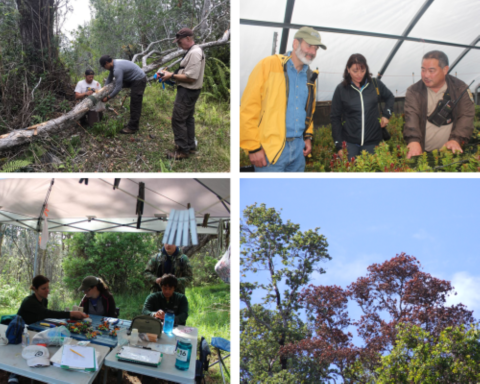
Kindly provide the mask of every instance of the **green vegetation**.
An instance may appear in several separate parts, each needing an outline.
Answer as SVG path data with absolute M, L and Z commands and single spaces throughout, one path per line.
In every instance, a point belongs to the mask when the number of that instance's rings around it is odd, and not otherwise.
M 186 325 L 198 328 L 199 340 L 202 335 L 211 344 L 211 337 L 220 337 L 230 340 L 230 286 L 225 283 L 200 287 L 191 287 L 186 289 L 186 295 L 189 301 L 189 317 Z M 30 294 L 27 287 L 2 275 L 0 279 L 0 316 L 13 314 L 17 312 L 23 298 Z M 120 308 L 120 319 L 130 319 L 140 314 L 144 302 L 149 293 L 145 288 L 141 291 L 120 294 L 114 293 L 116 305 Z M 53 284 L 51 288 L 51 292 L 49 296 L 49 305 L 50 309 L 62 310 L 66 307 L 70 308 L 74 305 L 78 305 L 83 295 L 65 289 L 63 284 Z M 221 376 L 218 365 L 211 368 L 207 374 L 211 383 L 221 383 Z M 213 356 L 214 351 L 211 347 L 212 354 L 211 361 L 217 360 L 216 356 Z M 230 370 L 230 359 L 226 359 L 226 365 Z
M 28 15 L 37 11 L 19 13 L 15 2 L 0 3 L 0 39 L 2 43 L 0 55 L 0 135 L 54 119 L 72 110 L 76 104 L 73 90 L 77 82 L 83 79 L 85 69 L 94 69 L 97 80 L 103 85 L 107 72 L 99 66 L 99 58 L 106 53 L 117 59 L 134 60 L 140 67 L 144 66 L 142 53 L 147 49 L 151 53 L 145 61 L 147 65 L 154 63 L 173 71 L 179 64 L 171 65 L 177 58 L 164 63 L 163 58 L 179 49 L 173 42 L 175 32 L 186 26 L 193 28 L 202 21 L 202 26 L 195 30 L 196 42 L 211 42 L 221 38 L 230 25 L 229 2 L 214 0 L 178 3 L 169 0 L 132 2 L 128 0 L 89 0 L 94 18 L 73 32 L 71 40 L 57 29 L 41 40 L 49 42 L 49 47 L 42 50 L 36 45 L 35 35 L 21 30 L 22 26 L 33 25 Z M 83 127 L 76 121 L 67 124 L 53 134 L 33 136 L 32 142 L 6 150 L 0 161 L 0 170 L 10 172 L 230 172 L 230 46 L 226 44 L 206 48 L 204 85 L 195 116 L 198 153 L 183 161 L 166 160 L 166 151 L 174 150 L 174 138 L 171 126 L 171 119 L 176 90 L 168 85 L 165 90 L 158 84 L 150 83 L 145 92 L 139 133 L 135 135 L 118 135 L 129 120 L 129 90 L 125 90 L 109 102 L 103 121 L 92 128 Z M 48 14 L 35 15 L 35 22 L 51 27 L 53 18 L 60 26 L 65 15 L 63 7 L 47 7 Z M 29 0 L 21 4 L 31 8 L 35 1 Z M 207 8 L 212 11 L 205 16 Z M 40 28 L 45 33 L 48 28 Z
M 378 377 L 377 384 L 403 384 L 472 383 L 480 381 L 480 344 L 479 340 L 480 332 L 473 324 L 467 330 L 465 326 L 455 327 L 448 327 L 443 330 L 439 337 L 435 337 L 420 327 L 414 325 L 400 324 L 397 342 L 393 350 L 389 355 L 382 357 L 382 365 L 377 369 Z
M 150 285 L 143 277 L 143 272 L 149 259 L 157 252 L 162 243 L 163 234 L 101 233 L 79 233 L 75 234 L 52 232 L 46 250 L 38 252 L 39 271 L 50 279 L 49 308 L 59 310 L 80 304 L 83 294 L 78 289 L 84 277 L 90 275 L 100 276 L 106 283 L 115 298 L 116 306 L 120 308 L 120 318 L 130 320 L 140 314 L 146 298 L 150 293 Z M 186 294 L 189 301 L 189 317 L 186 325 L 198 328 L 199 336 L 204 336 L 210 344 L 212 337 L 222 337 L 230 340 L 230 285 L 224 284 L 215 273 L 214 267 L 225 251 L 224 244 L 220 247 L 217 240 L 210 238 L 206 245 L 189 257 L 194 273 L 193 284 L 186 288 Z M 10 225 L 0 225 L 0 315 L 15 314 L 24 298 L 30 294 L 29 288 L 33 274 L 34 259 L 37 237 L 34 232 Z M 207 374 L 209 383 L 220 383 L 221 379 L 218 364 Z
M 334 145 L 330 125 L 315 128 L 311 154 L 307 159 L 305 171 L 310 172 L 480 172 L 480 106 L 476 106 L 476 113 L 474 125 L 474 131 L 470 140 L 464 147 L 464 153 L 453 154 L 447 149 L 436 150 L 411 159 L 406 159 L 407 149 L 403 136 L 404 118 L 400 115 L 393 115 L 388 126 L 388 130 L 391 135 L 391 139 L 375 148 L 375 153 L 371 154 L 364 152 L 352 162 L 345 148 L 343 156 L 339 156 Z M 245 166 L 250 164 L 248 156 L 241 150 L 240 165 Z

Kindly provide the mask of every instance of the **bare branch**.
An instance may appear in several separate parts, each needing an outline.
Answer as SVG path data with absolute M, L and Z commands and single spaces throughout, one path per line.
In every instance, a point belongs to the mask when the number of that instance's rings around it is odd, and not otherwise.
M 148 52 L 152 45 L 163 42 L 164 41 L 172 40 L 171 38 L 168 38 L 160 40 L 150 43 L 145 50 L 140 53 L 135 54 L 132 59 L 131 61 L 134 62 L 136 61 L 137 57 L 145 54 L 148 53 Z

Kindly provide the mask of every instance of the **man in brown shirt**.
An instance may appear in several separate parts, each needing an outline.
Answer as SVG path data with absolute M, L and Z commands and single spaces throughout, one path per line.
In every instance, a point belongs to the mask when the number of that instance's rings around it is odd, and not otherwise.
M 187 28 L 183 28 L 177 33 L 174 41 L 181 48 L 187 51 L 183 59 L 180 63 L 180 67 L 177 73 L 164 72 L 162 80 L 174 80 L 177 85 L 177 93 L 174 105 L 172 120 L 172 128 L 174 133 L 175 147 L 172 151 L 167 151 L 167 158 L 171 158 L 178 160 L 188 158 L 190 154 L 196 152 L 194 116 L 195 104 L 200 94 L 203 81 L 205 66 L 205 58 L 202 49 L 193 41 L 193 31 Z
M 472 134 L 475 109 L 473 99 L 470 91 L 462 96 L 452 113 L 451 120 L 448 124 L 439 127 L 428 121 L 428 117 L 432 115 L 439 101 L 441 101 L 448 90 L 451 100 L 455 101 L 467 87 L 465 83 L 455 77 L 448 75 L 448 57 L 442 51 L 431 51 L 424 55 L 422 63 L 422 80 L 414 84 L 407 89 L 405 100 L 405 115 L 404 138 L 408 145 L 408 151 L 407 158 L 420 155 L 425 151 L 430 151 L 444 147 L 454 152 L 458 151 L 463 152 L 461 146 L 469 140 Z

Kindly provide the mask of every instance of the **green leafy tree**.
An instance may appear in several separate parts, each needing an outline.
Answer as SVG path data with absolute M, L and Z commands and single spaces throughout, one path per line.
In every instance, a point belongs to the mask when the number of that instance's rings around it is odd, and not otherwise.
M 152 237 L 147 234 L 117 233 L 107 233 L 85 234 L 80 233 L 67 240 L 69 251 L 63 262 L 65 276 L 64 280 L 69 289 L 78 289 L 84 277 L 90 275 L 101 277 L 113 292 L 124 292 L 139 289 L 144 289 L 145 283 L 142 273 L 148 260 L 156 250 Z
M 310 333 L 299 317 L 302 306 L 299 301 L 299 291 L 309 282 L 311 274 L 315 271 L 321 274 L 326 272 L 318 266 L 320 262 L 331 259 L 327 251 L 328 244 L 325 237 L 318 233 L 319 228 L 302 232 L 299 225 L 288 221 L 284 223 L 276 209 L 254 204 L 244 210 L 244 220 L 241 224 L 241 300 L 245 307 L 241 312 L 241 374 L 242 382 L 282 383 L 319 383 L 326 373 L 326 367 L 304 356 L 290 356 L 278 353 L 288 343 L 305 338 Z M 262 295 L 260 302 L 252 303 L 253 291 Z M 262 282 L 251 282 L 257 278 Z
M 444 328 L 439 337 L 435 337 L 430 333 L 418 326 L 405 324 L 399 324 L 398 329 L 397 343 L 390 354 L 382 358 L 382 366 L 376 370 L 379 374 L 377 383 L 382 384 L 418 384 L 439 384 L 476 383 L 480 382 L 480 345 L 479 340 L 480 332 L 478 328 L 473 325 L 467 330 L 465 326 Z

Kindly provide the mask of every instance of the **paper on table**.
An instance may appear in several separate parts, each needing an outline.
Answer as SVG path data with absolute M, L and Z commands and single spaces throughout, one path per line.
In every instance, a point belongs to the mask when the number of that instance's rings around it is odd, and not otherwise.
M 165 344 L 149 343 L 148 346 L 150 348 L 153 350 L 160 352 L 164 354 L 171 355 L 175 355 L 176 353 L 176 345 L 169 344 Z
M 70 347 L 70 345 L 64 345 L 51 357 L 50 361 L 53 366 L 57 367 L 61 367 L 61 363 L 63 354 L 63 348 L 66 347 Z M 101 354 L 99 351 L 95 351 L 96 363 L 96 371 L 100 370 L 99 369 L 100 364 Z M 89 371 L 84 371 L 87 372 Z
M 190 327 L 184 327 L 184 328 L 180 330 L 181 329 L 178 329 L 174 330 L 174 334 L 179 333 L 189 334 L 190 333 L 194 331 L 194 328 Z
M 71 368 L 84 369 L 90 369 L 95 368 L 95 364 L 94 347 L 87 347 L 71 345 L 66 345 L 63 349 L 61 364 L 63 366 L 67 366 Z M 76 352 L 75 354 L 72 350 Z M 83 356 L 79 356 L 79 354 Z
M 118 354 L 118 357 L 125 359 L 132 360 L 140 362 L 148 363 L 157 364 L 161 361 L 161 356 L 160 352 L 130 347 L 123 347 Z

